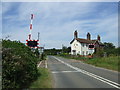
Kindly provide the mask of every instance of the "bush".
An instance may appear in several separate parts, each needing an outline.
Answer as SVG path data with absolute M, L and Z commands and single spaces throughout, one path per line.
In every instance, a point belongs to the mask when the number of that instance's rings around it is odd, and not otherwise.
M 103 57 L 104 55 L 104 51 L 101 49 L 97 49 L 99 50 L 92 55 L 95 57 Z
M 3 48 L 2 59 L 3 59 L 2 64 L 3 68 L 2 75 L 2 85 L 3 89 L 8 88 L 27 88 L 32 81 L 36 79 L 38 74 L 37 65 L 38 59 L 35 54 L 31 51 L 31 49 L 26 46 L 25 45 L 21 43 L 16 41 L 4 40 L 2 42 L 3 47 L 2 50 Z
M 42 59 L 40 60 L 46 60 L 46 54 L 44 53 L 42 53 L 40 58 Z

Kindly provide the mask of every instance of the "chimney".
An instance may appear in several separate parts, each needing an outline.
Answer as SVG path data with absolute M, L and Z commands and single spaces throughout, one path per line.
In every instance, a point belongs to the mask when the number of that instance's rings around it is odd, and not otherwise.
M 99 42 L 100 40 L 100 36 L 98 34 L 97 39 Z
M 75 39 L 79 37 L 78 36 L 77 29 L 74 33 L 74 37 Z
M 91 36 L 89 32 L 87 34 L 87 40 L 91 40 Z

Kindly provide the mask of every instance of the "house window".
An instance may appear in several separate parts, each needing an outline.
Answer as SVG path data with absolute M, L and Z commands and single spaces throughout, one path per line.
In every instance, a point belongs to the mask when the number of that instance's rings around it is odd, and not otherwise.
M 84 56 L 84 52 L 83 50 L 83 54 Z
M 88 51 L 86 51 L 86 55 L 88 55 Z
M 84 43 L 82 45 L 84 48 Z
M 86 44 L 86 47 L 88 47 L 88 44 Z
M 84 44 L 84 48 L 86 45 L 87 44 Z
M 76 52 L 76 50 L 73 50 L 73 52 Z

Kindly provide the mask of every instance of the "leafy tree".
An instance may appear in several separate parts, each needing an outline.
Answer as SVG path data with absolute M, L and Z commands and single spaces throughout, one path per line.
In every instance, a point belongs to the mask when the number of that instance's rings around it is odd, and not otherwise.
M 114 47 L 113 43 L 110 43 L 104 42 L 104 49 L 106 50 L 111 49 L 115 49 L 115 45 Z
M 104 45 L 104 52 L 108 53 L 107 54 L 107 56 L 114 55 L 120 55 L 120 47 L 116 48 L 115 47 L 113 44 L 114 43 L 109 43 L 105 42 Z
M 120 54 L 120 47 L 118 47 L 116 51 L 118 54 L 119 56 Z
M 39 53 L 38 49 L 35 49 L 34 55 L 35 54 L 39 59 Z
M 104 55 L 104 50 L 102 49 L 98 49 L 98 51 L 93 54 L 95 58 L 96 57 L 103 57 Z
M 37 67 L 38 58 L 37 57 L 31 50 L 30 48 L 26 46 L 22 43 L 17 41 L 3 40 L 2 43 L 2 47 L 3 45 L 2 49 L 3 53 L 2 54 L 2 85 L 3 89 L 6 89 L 4 90 L 11 88 L 27 88 L 27 87 L 32 81 L 36 79 L 38 74 Z
M 45 54 L 50 55 L 55 55 L 59 54 L 62 50 L 61 49 L 57 49 L 53 48 L 54 49 L 45 49 L 44 52 Z
M 62 48 L 62 53 L 66 53 L 67 51 L 66 52 L 67 48 L 68 47 L 64 46 Z
M 71 52 L 71 47 L 68 47 L 67 50 L 68 53 Z
M 62 49 L 63 53 L 67 53 L 71 52 L 71 47 L 62 46 L 64 47 Z

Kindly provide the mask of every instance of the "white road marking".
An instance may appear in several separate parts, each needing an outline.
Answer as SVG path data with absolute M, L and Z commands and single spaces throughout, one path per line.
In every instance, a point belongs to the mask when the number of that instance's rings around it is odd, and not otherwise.
M 63 61 L 62 61 L 59 59 L 53 56 L 55 59 L 69 67 L 73 69 L 75 69 L 75 70 L 87 75 L 99 80 L 112 86 L 116 88 L 120 89 L 120 84 L 117 83 L 109 80 L 97 75 L 93 74 L 89 72 L 76 67 L 74 67 L 71 65 Z
M 80 72 L 78 71 L 52 71 L 52 73 L 64 73 L 75 72 Z
M 47 59 L 45 62 L 45 68 L 47 68 Z
M 40 66 L 42 61 L 41 60 L 37 67 L 39 67 Z
M 82 64 L 85 64 L 90 66 L 96 68 L 108 71 L 118 73 L 120 72 L 116 71 L 104 68 L 100 67 L 99 67 L 92 65 L 85 63 L 84 63 L 81 61 L 80 61 Z

